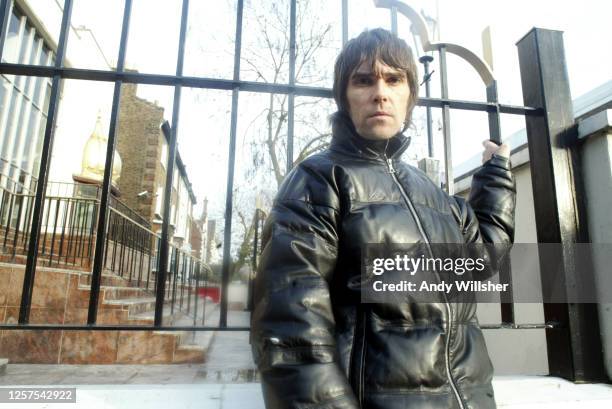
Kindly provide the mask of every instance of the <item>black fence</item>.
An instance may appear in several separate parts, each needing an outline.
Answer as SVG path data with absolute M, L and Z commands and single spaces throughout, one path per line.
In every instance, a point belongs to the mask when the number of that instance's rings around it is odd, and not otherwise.
M 296 15 L 296 0 L 290 0 L 289 35 L 289 80 L 286 85 L 241 81 L 240 74 L 243 10 L 243 0 L 237 1 L 233 79 L 229 80 L 183 76 L 183 67 L 185 40 L 190 1 L 183 0 L 175 75 L 141 74 L 124 70 L 132 1 L 126 0 L 116 70 L 106 71 L 70 68 L 65 65 L 65 53 L 73 0 L 65 0 L 55 65 L 51 67 L 1 63 L 0 72 L 7 74 L 51 77 L 52 85 L 36 192 L 31 196 L 8 194 L 3 201 L 8 208 L 7 239 L 26 247 L 27 261 L 18 325 L 2 325 L 1 329 L 96 329 L 103 330 L 126 329 L 182 329 L 162 326 L 164 299 L 182 300 L 185 289 L 194 286 L 196 290 L 207 280 L 193 282 L 193 271 L 201 272 L 203 265 L 187 259 L 169 245 L 170 200 L 164 202 L 161 236 L 153 238 L 140 223 L 132 223 L 128 234 L 120 211 L 113 210 L 110 192 L 113 157 L 115 148 L 121 86 L 125 83 L 169 85 L 174 87 L 172 126 L 165 124 L 164 128 L 169 144 L 165 198 L 171 195 L 182 87 L 232 90 L 232 99 L 221 291 L 220 322 L 215 326 L 193 326 L 187 330 L 248 330 L 248 327 L 228 327 L 227 322 L 228 294 L 231 261 L 230 257 L 238 101 L 241 91 L 288 95 L 287 169 L 293 167 L 294 96 L 332 97 L 331 89 L 299 86 L 295 83 Z M 47 211 L 46 183 L 60 95 L 60 85 L 63 78 L 114 82 L 114 91 L 107 147 L 105 171 L 98 202 L 90 205 L 56 198 L 56 209 L 62 206 L 69 212 L 89 214 L 88 206 L 97 206 L 97 217 L 92 234 L 96 237 L 93 250 L 91 292 L 87 325 L 67 326 L 29 324 L 29 313 L 38 257 L 43 255 L 41 245 L 53 214 Z M 454 183 L 451 161 L 450 109 L 487 112 L 491 140 L 500 142 L 500 113 L 526 116 L 530 157 L 545 158 L 541 161 L 531 161 L 539 240 L 543 242 L 568 242 L 586 239 L 579 231 L 581 223 L 560 221 L 560 206 L 580 206 L 569 186 L 577 182 L 558 181 L 558 174 L 572 175 L 570 162 L 552 160 L 556 150 L 570 150 L 574 148 L 555 143 L 572 125 L 572 116 L 566 113 L 571 107 L 562 38 L 559 32 L 533 29 L 518 44 L 525 107 L 499 104 L 496 81 L 487 67 L 476 55 L 456 44 L 424 41 L 424 49 L 435 53 L 439 61 L 441 98 L 422 97 L 418 105 L 441 110 L 445 152 L 446 188 L 451 194 Z M 584 322 L 597 323 L 597 312 L 593 305 L 544 305 L 545 323 L 515 324 L 512 302 L 501 305 L 503 322 L 489 328 L 546 328 L 551 374 L 574 380 L 598 379 L 602 365 L 592 351 L 602 350 L 595 325 L 587 332 Z M 129 267 L 134 264 L 146 266 L 148 287 L 151 280 L 149 273 L 155 273 L 156 310 L 154 326 L 138 326 L 96 325 L 99 292 L 103 270 L 110 263 L 132 278 L 143 281 L 142 269 Z M 456 54 L 468 61 L 480 75 L 486 88 L 487 101 L 481 102 L 449 99 L 446 58 L 448 52 Z M 420 32 L 421 39 L 428 37 L 418 14 L 404 3 L 388 0 L 374 3 L 389 9 L 396 29 L 398 12 L 404 14 Z M 0 54 L 4 43 L 10 0 L 2 0 L 0 11 Z M 25 212 L 31 223 L 25 239 L 9 228 L 18 225 Z M 342 1 L 343 42 L 348 38 L 348 1 Z M 564 209 L 563 214 L 581 214 L 574 208 Z M 543 288 L 552 284 L 542 277 Z M 572 254 L 563 254 L 569 263 Z
M 63 183 L 50 185 L 48 191 L 71 196 L 59 196 L 45 195 L 37 261 L 39 267 L 53 267 L 83 271 L 89 271 L 92 265 L 99 206 L 97 186 Z M 158 256 L 161 243 L 160 236 L 141 223 L 142 218 L 117 199 L 113 198 L 108 217 L 108 229 L 105 238 L 105 256 L 103 269 L 105 273 L 126 279 L 129 285 L 149 291 L 151 296 L 155 295 L 158 273 Z M 208 280 L 213 279 L 210 267 L 184 250 L 170 244 L 170 259 L 167 267 L 166 286 L 163 302 L 173 315 L 176 309 L 188 315 L 193 315 L 195 326 L 197 316 L 202 314 L 202 325 L 204 325 L 205 311 L 198 312 L 198 304 L 207 305 L 196 300 L 200 297 L 204 301 L 210 290 L 219 287 Z M 31 194 L 19 193 L 0 187 L 0 261 L 18 264 L 26 264 L 32 223 L 32 211 L 36 196 Z M 78 193 L 92 197 L 80 197 Z M 131 219 L 135 214 L 139 220 Z M 123 213 L 127 208 L 129 216 Z

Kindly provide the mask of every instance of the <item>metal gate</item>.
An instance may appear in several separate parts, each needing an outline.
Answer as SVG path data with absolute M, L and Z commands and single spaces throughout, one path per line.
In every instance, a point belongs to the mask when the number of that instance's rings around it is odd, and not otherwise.
M 183 0 L 178 51 L 175 75 L 140 74 L 124 69 L 132 1 L 125 0 L 116 71 L 101 71 L 65 67 L 65 57 L 73 0 L 65 0 L 58 45 L 54 66 L 42 66 L 0 63 L 0 73 L 52 78 L 52 85 L 36 191 L 32 198 L 27 258 L 18 324 L 0 324 L 1 330 L 190 330 L 205 331 L 216 330 L 249 331 L 248 327 L 227 326 L 230 253 L 238 104 L 241 91 L 288 95 L 287 171 L 292 168 L 295 96 L 332 97 L 331 89 L 296 85 L 296 0 L 290 0 L 289 27 L 289 83 L 285 85 L 244 81 L 240 79 L 241 50 L 244 1 L 237 1 L 233 80 L 226 80 L 184 76 L 183 69 L 189 0 Z M 203 266 L 185 261 L 179 263 L 169 247 L 170 200 L 164 200 L 162 229 L 154 264 L 156 303 L 154 326 L 105 325 L 97 324 L 98 308 L 102 271 L 108 255 L 107 235 L 115 235 L 110 193 L 113 158 L 116 142 L 121 86 L 126 83 L 174 86 L 172 126 L 166 124 L 164 130 L 170 143 L 164 197 L 170 197 L 176 156 L 177 137 L 182 87 L 232 91 L 226 208 L 223 253 L 220 319 L 218 326 L 210 326 L 170 327 L 162 325 L 163 303 L 168 294 L 167 285 L 175 287 L 186 275 L 179 273 L 179 269 L 199 269 Z M 580 221 L 585 215 L 581 202 L 574 197 L 581 183 L 572 163 L 575 155 L 572 145 L 558 143 L 571 133 L 574 126 L 561 32 L 533 29 L 517 43 L 525 106 L 512 106 L 499 103 L 495 78 L 489 68 L 476 54 L 458 44 L 430 42 L 425 22 L 410 6 L 396 0 L 375 0 L 376 6 L 390 9 L 393 30 L 397 31 L 397 12 L 409 19 L 420 36 L 424 50 L 436 52 L 439 59 L 441 98 L 421 97 L 417 105 L 441 110 L 443 127 L 446 188 L 451 195 L 454 183 L 451 161 L 450 109 L 487 112 L 488 116 L 490 140 L 501 142 L 500 114 L 522 115 L 526 119 L 539 242 L 550 243 L 588 242 L 588 234 Z M 50 160 L 60 96 L 60 82 L 64 79 L 79 79 L 114 83 L 114 89 L 104 176 L 100 191 L 93 253 L 91 291 L 86 325 L 29 324 L 29 320 L 35 276 Z M 501 304 L 502 323 L 482 328 L 544 328 L 547 338 L 550 374 L 576 381 L 590 381 L 604 379 L 596 304 L 544 304 L 545 322 L 537 324 L 515 324 L 512 301 Z M 486 88 L 487 102 L 448 99 L 446 53 L 456 54 L 471 64 L 480 76 Z M 2 0 L 0 14 L 0 57 L 5 44 L 11 1 Z M 348 36 L 348 0 L 342 0 L 342 36 L 345 43 Z M 565 265 L 572 265 L 572 253 L 563 253 Z M 568 286 L 572 269 L 568 268 L 563 275 Z M 541 277 L 543 289 L 550 284 L 546 277 Z

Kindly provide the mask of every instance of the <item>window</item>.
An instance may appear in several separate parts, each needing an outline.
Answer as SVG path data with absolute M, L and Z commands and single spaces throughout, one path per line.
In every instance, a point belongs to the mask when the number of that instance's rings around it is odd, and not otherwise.
M 164 169 L 165 169 L 167 165 L 168 155 L 168 145 L 164 142 L 163 142 L 161 147 L 160 162 Z
M 155 214 L 161 218 L 162 212 L 163 199 L 164 191 L 163 186 L 158 186 L 156 193 L 155 202 Z
M 19 48 L 19 36 L 20 18 L 13 9 L 10 19 L 7 35 L 5 42 L 5 48 L 3 54 L 3 61 L 12 63 L 16 63 L 18 55 Z

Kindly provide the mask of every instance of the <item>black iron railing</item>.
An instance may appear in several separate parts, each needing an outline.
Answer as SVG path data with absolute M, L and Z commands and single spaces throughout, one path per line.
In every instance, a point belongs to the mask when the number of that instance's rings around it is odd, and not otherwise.
M 89 270 L 92 264 L 100 199 L 94 198 L 47 195 L 44 200 L 43 213 L 38 250 L 38 265 L 66 269 Z M 152 297 L 156 288 L 161 236 L 131 217 L 136 213 L 120 202 L 113 200 L 108 215 L 108 229 L 104 239 L 105 254 L 104 271 L 127 280 L 129 285 L 151 291 Z M 194 318 L 194 326 L 198 316 L 205 317 L 205 311 L 198 312 L 198 294 L 215 299 L 215 285 L 210 283 L 211 271 L 207 265 L 184 250 L 169 244 L 169 258 L 163 302 L 168 305 L 173 315 L 176 309 Z M 0 187 L 0 261 L 22 264 L 26 263 L 31 227 L 31 218 L 35 195 L 14 192 Z M 54 184 L 53 190 L 58 193 L 83 193 L 76 184 Z M 123 213 L 126 208 L 130 211 L 130 216 Z M 119 209 L 115 208 L 115 204 L 120 204 Z M 95 188 L 89 184 L 84 187 Z
M 88 268 L 92 253 L 93 228 L 98 207 L 97 201 L 93 199 L 51 196 L 46 196 L 44 200 L 44 209 L 38 247 L 39 261 L 40 265 L 50 265 L 76 266 Z M 16 193 L 0 187 L 0 224 L 2 259 L 25 264 L 31 230 L 31 223 L 32 211 L 35 199 L 33 194 Z

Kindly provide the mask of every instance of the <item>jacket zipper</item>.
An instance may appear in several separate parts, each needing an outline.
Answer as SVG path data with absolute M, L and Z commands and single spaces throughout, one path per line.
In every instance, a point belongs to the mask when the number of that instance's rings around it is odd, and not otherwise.
M 427 247 L 430 258 L 433 258 L 433 253 L 430 246 L 430 243 L 424 231 L 419 218 L 412 203 L 398 179 L 391 158 L 387 158 L 386 153 L 384 155 L 384 160 L 386 164 L 394 182 L 398 187 L 402 195 L 408 206 L 411 213 L 414 218 L 420 233 Z M 449 358 L 450 350 L 450 342 L 452 327 L 452 312 L 446 294 L 444 294 L 445 305 L 448 317 L 447 326 L 447 336 L 445 344 L 445 360 L 447 375 L 452 389 L 461 409 L 466 409 L 460 396 L 456 385 L 452 376 Z
M 366 340 L 366 313 L 364 310 L 363 313 L 362 324 L 363 328 L 362 345 L 361 356 L 359 380 L 359 397 L 360 407 L 364 407 L 363 395 L 364 389 L 364 374 L 365 362 Z

